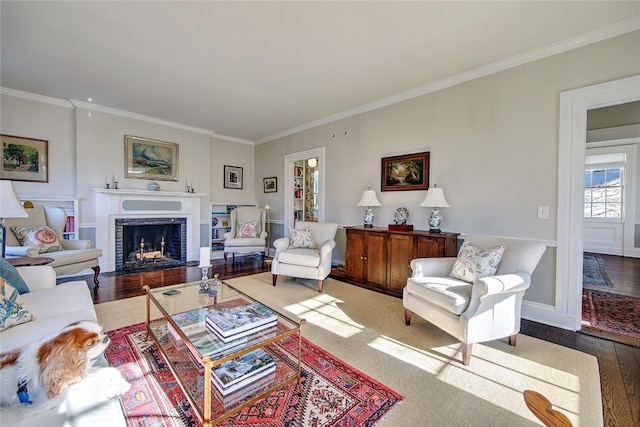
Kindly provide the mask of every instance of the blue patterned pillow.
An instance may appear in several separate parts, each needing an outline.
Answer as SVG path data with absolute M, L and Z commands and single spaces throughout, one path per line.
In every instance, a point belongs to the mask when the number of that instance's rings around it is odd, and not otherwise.
M 16 293 L 12 295 L 13 299 L 6 299 L 2 298 L 0 302 L 0 331 L 4 330 L 17 325 L 31 321 L 34 316 L 25 309 L 24 309 L 22 305 L 15 301 Z
M 0 278 L 4 279 L 8 284 L 18 291 L 19 294 L 27 293 L 30 292 L 28 287 L 13 265 L 12 265 L 4 258 L 0 258 Z

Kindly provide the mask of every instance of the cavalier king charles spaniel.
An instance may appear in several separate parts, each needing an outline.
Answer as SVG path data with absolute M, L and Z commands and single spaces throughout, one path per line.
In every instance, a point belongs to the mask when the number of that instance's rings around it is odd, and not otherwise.
M 91 321 L 81 321 L 69 325 L 59 332 L 42 341 L 30 343 L 25 348 L 7 353 L 0 354 L 0 406 L 10 406 L 18 404 L 42 404 L 48 401 L 53 401 L 71 385 L 79 382 L 88 375 L 93 365 L 93 361 L 105 351 L 110 339 L 103 333 L 100 325 Z

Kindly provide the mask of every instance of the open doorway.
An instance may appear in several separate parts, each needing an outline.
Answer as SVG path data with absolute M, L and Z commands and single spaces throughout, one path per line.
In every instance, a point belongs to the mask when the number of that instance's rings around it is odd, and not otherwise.
M 293 226 L 295 222 L 300 220 L 320 222 L 324 222 L 324 181 L 325 159 L 324 147 L 290 154 L 285 156 L 284 169 L 284 204 L 284 224 L 285 230 Z

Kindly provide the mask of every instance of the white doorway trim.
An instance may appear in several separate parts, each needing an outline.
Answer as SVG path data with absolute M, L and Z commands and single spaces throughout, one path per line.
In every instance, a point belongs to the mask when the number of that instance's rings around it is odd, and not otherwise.
M 558 196 L 558 201 L 555 312 L 566 319 L 568 329 L 581 330 L 582 293 L 583 229 L 583 181 L 585 166 L 584 162 L 585 158 L 588 110 L 640 100 L 640 75 L 560 93 Z
M 294 169 L 294 165 L 296 161 L 306 160 L 312 158 L 318 158 L 318 222 L 324 222 L 324 211 L 325 199 L 324 194 L 325 182 L 325 147 L 313 149 L 285 155 L 284 168 L 284 232 L 287 233 L 288 227 L 293 227 L 293 219 L 294 213 L 293 202 L 294 182 L 293 184 Z

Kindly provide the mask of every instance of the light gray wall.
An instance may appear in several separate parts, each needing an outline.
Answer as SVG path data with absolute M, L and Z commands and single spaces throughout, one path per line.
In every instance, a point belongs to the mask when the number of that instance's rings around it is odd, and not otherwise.
M 425 196 L 425 191 L 380 192 L 380 158 L 388 156 L 424 151 L 431 152 L 430 183 L 443 188 L 451 208 L 442 209 L 444 217 L 443 229 L 463 233 L 488 234 L 554 241 L 557 231 L 558 133 L 559 95 L 563 91 L 621 78 L 640 73 L 640 56 L 636 54 L 640 40 L 640 31 L 544 59 L 427 95 L 285 137 L 256 147 L 256 177 L 276 176 L 283 183 L 283 156 L 293 152 L 325 146 L 327 165 L 325 219 L 347 225 L 361 224 L 362 209 L 356 206 L 363 190 L 372 185 L 383 206 L 374 209 L 376 227 L 391 223 L 394 210 L 402 205 L 410 210 L 410 222 L 418 229 L 426 229 L 428 210 L 419 206 Z M 527 300 L 553 305 L 555 292 L 555 252 L 548 251 L 534 276 L 534 282 L 526 295 Z M 284 188 L 277 193 L 266 196 L 257 192 L 258 202 L 269 202 L 273 208 L 272 218 L 282 220 Z M 550 206 L 550 220 L 540 220 L 536 217 L 538 205 Z M 337 253 L 335 259 L 344 259 L 344 254 Z

